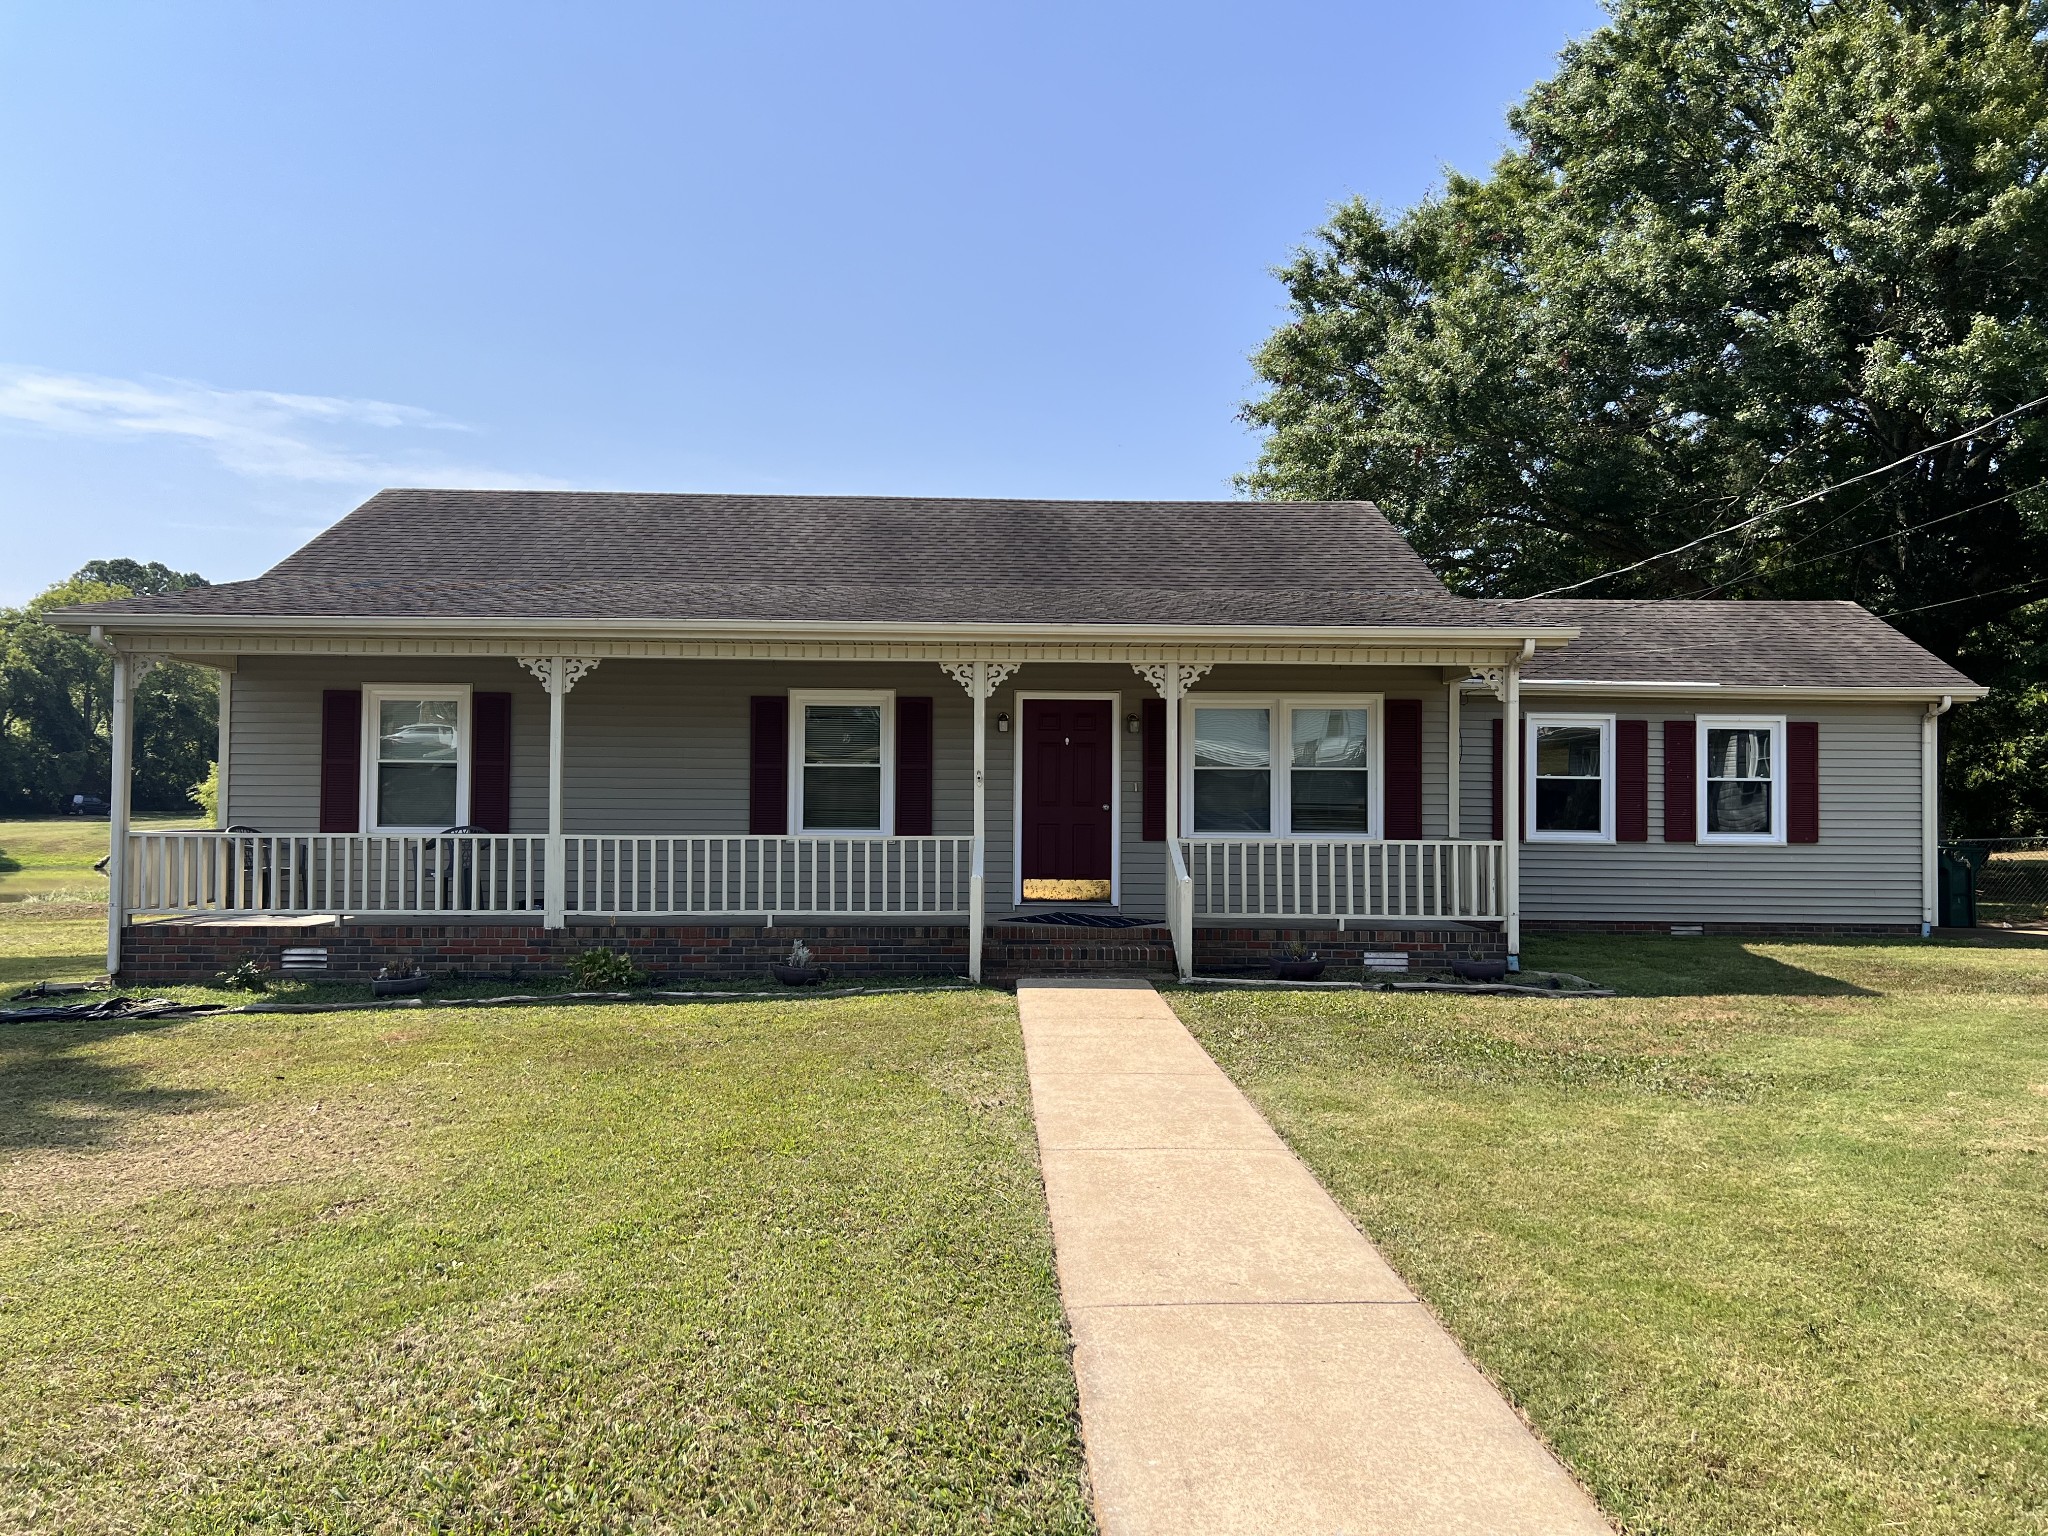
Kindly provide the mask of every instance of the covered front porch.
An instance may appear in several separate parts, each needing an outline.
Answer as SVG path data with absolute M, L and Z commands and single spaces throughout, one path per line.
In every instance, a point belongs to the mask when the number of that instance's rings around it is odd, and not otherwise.
M 1104 953 L 1152 943 L 1179 976 L 1285 934 L 1333 945 L 1439 946 L 1444 934 L 1484 932 L 1518 948 L 1517 849 L 1471 813 L 1461 689 L 1476 674 L 1518 718 L 1518 671 L 1537 639 L 1499 634 L 1175 644 L 1174 637 L 969 646 L 928 640 L 657 642 L 591 637 L 545 650 L 482 634 L 423 646 L 419 636 L 123 636 L 117 657 L 109 967 L 172 942 L 145 927 L 231 924 L 249 936 L 288 923 L 340 932 L 434 930 L 548 955 L 616 933 L 829 934 L 955 935 L 959 968 L 973 977 L 1015 971 L 1026 953 Z M 126 803 L 132 681 L 156 654 L 223 668 L 223 827 L 202 833 L 129 830 Z M 462 790 L 445 827 L 389 827 L 377 801 L 441 747 Z M 444 726 L 379 727 L 375 701 L 436 694 L 450 701 Z M 850 757 L 818 749 L 817 707 L 859 727 Z M 872 825 L 821 831 L 814 804 L 884 806 Z M 1509 826 L 1516 812 L 1518 731 L 1506 730 L 1498 768 Z M 347 770 L 337 772 L 331 714 L 366 720 Z M 354 825 L 335 831 L 337 783 L 363 786 Z M 1082 935 L 1027 926 L 1056 911 L 1105 930 Z M 953 940 L 905 940 L 900 951 L 937 964 Z M 428 749 L 408 759 L 405 732 Z

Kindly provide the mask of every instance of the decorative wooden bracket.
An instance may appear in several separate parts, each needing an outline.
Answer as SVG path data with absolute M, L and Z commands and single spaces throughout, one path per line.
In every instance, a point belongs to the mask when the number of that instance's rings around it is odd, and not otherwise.
M 558 691 L 565 695 L 585 676 L 599 665 L 601 658 L 562 657 L 519 657 L 519 663 L 533 675 L 551 695 Z M 555 665 L 558 659 L 562 670 L 558 689 Z
M 1170 699 L 1183 693 L 1213 668 L 1211 664 L 1170 663 L 1131 663 L 1134 672 L 1146 679 L 1162 699 Z
M 1009 677 L 1021 668 L 1022 663 L 986 662 L 986 697 L 993 694 Z M 975 663 L 941 663 L 942 668 L 973 698 L 975 688 Z

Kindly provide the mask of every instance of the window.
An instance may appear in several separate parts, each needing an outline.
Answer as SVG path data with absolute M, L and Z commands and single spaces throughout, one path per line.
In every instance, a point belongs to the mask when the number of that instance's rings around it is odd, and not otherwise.
M 468 775 L 467 749 L 470 690 L 466 685 L 416 686 L 364 689 L 370 752 L 366 754 L 366 795 L 370 803 L 363 823 L 372 831 L 440 831 L 467 821 Z
M 1582 841 L 1612 841 L 1614 831 L 1613 717 L 1531 715 L 1527 718 L 1531 744 L 1528 778 L 1531 840 Z
M 1697 721 L 1701 840 L 1779 843 L 1784 841 L 1783 762 L 1783 719 L 1737 719 L 1702 717 Z
M 1196 836 L 1249 836 L 1274 835 L 1367 838 L 1376 835 L 1373 759 L 1377 744 L 1370 729 L 1376 699 L 1254 699 L 1217 698 L 1187 705 L 1184 726 L 1190 742 L 1184 787 L 1186 824 Z
M 800 692 L 791 694 L 793 828 L 804 834 L 832 833 L 887 834 L 892 820 L 893 739 L 893 693 Z
M 1363 708 L 1325 708 L 1295 707 L 1291 712 L 1292 763 L 1289 784 L 1290 828 L 1296 834 L 1344 834 L 1362 838 L 1370 830 L 1367 757 L 1367 710 Z
M 1270 832 L 1273 826 L 1270 709 L 1242 707 L 1199 707 L 1194 710 L 1193 824 L 1197 832 Z

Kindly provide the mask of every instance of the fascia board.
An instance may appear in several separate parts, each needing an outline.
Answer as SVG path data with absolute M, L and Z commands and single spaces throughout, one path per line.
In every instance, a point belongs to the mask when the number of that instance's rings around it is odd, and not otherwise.
M 425 619 L 396 617 L 264 618 L 238 615 L 86 614 L 64 617 L 61 612 L 45 616 L 56 627 L 77 631 L 213 634 L 322 635 L 519 636 L 573 647 L 578 638 L 623 637 L 684 641 L 726 639 L 831 639 L 969 643 L 1090 641 L 1142 644 L 1175 641 L 1194 643 L 1369 644 L 1393 643 L 1517 647 L 1530 640 L 1540 649 L 1560 648 L 1579 636 L 1578 626 L 1269 626 L 1050 624 L 908 624 L 893 622 L 710 620 L 541 620 L 510 618 Z
M 1525 680 L 1521 683 L 1523 693 L 1553 696 L 1611 696 L 1707 695 L 1717 699 L 1792 699 L 1890 701 L 1926 701 L 1950 697 L 1961 702 L 1984 698 L 1990 690 L 1983 685 L 1859 686 L 1790 685 L 1750 685 L 1670 680 L 1661 681 Z M 1474 685 L 1474 691 L 1486 691 L 1482 685 Z

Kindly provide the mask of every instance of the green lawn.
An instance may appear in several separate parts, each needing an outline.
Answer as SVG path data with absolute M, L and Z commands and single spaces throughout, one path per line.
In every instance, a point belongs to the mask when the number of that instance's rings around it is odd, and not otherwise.
M 102 818 L 56 817 L 0 820 L 0 902 L 13 902 L 29 896 L 40 900 L 69 898 L 104 903 L 107 881 L 92 866 L 109 852 L 108 822 Z M 202 817 L 145 815 L 134 818 L 137 826 L 161 831 L 208 826 Z
M 1628 1531 L 1690 1536 L 1717 1532 L 2048 1532 L 2048 942 L 1793 945 L 1714 939 L 1532 941 L 1530 963 L 1598 978 L 1632 995 L 1581 1003 L 1354 994 L 1175 993 L 1174 1006 Z
M 1034 1158 L 1014 1009 L 999 993 L 831 1001 L 197 1018 L 156 1027 L 0 1025 L 0 1531 L 1087 1531 L 1074 1393 Z

